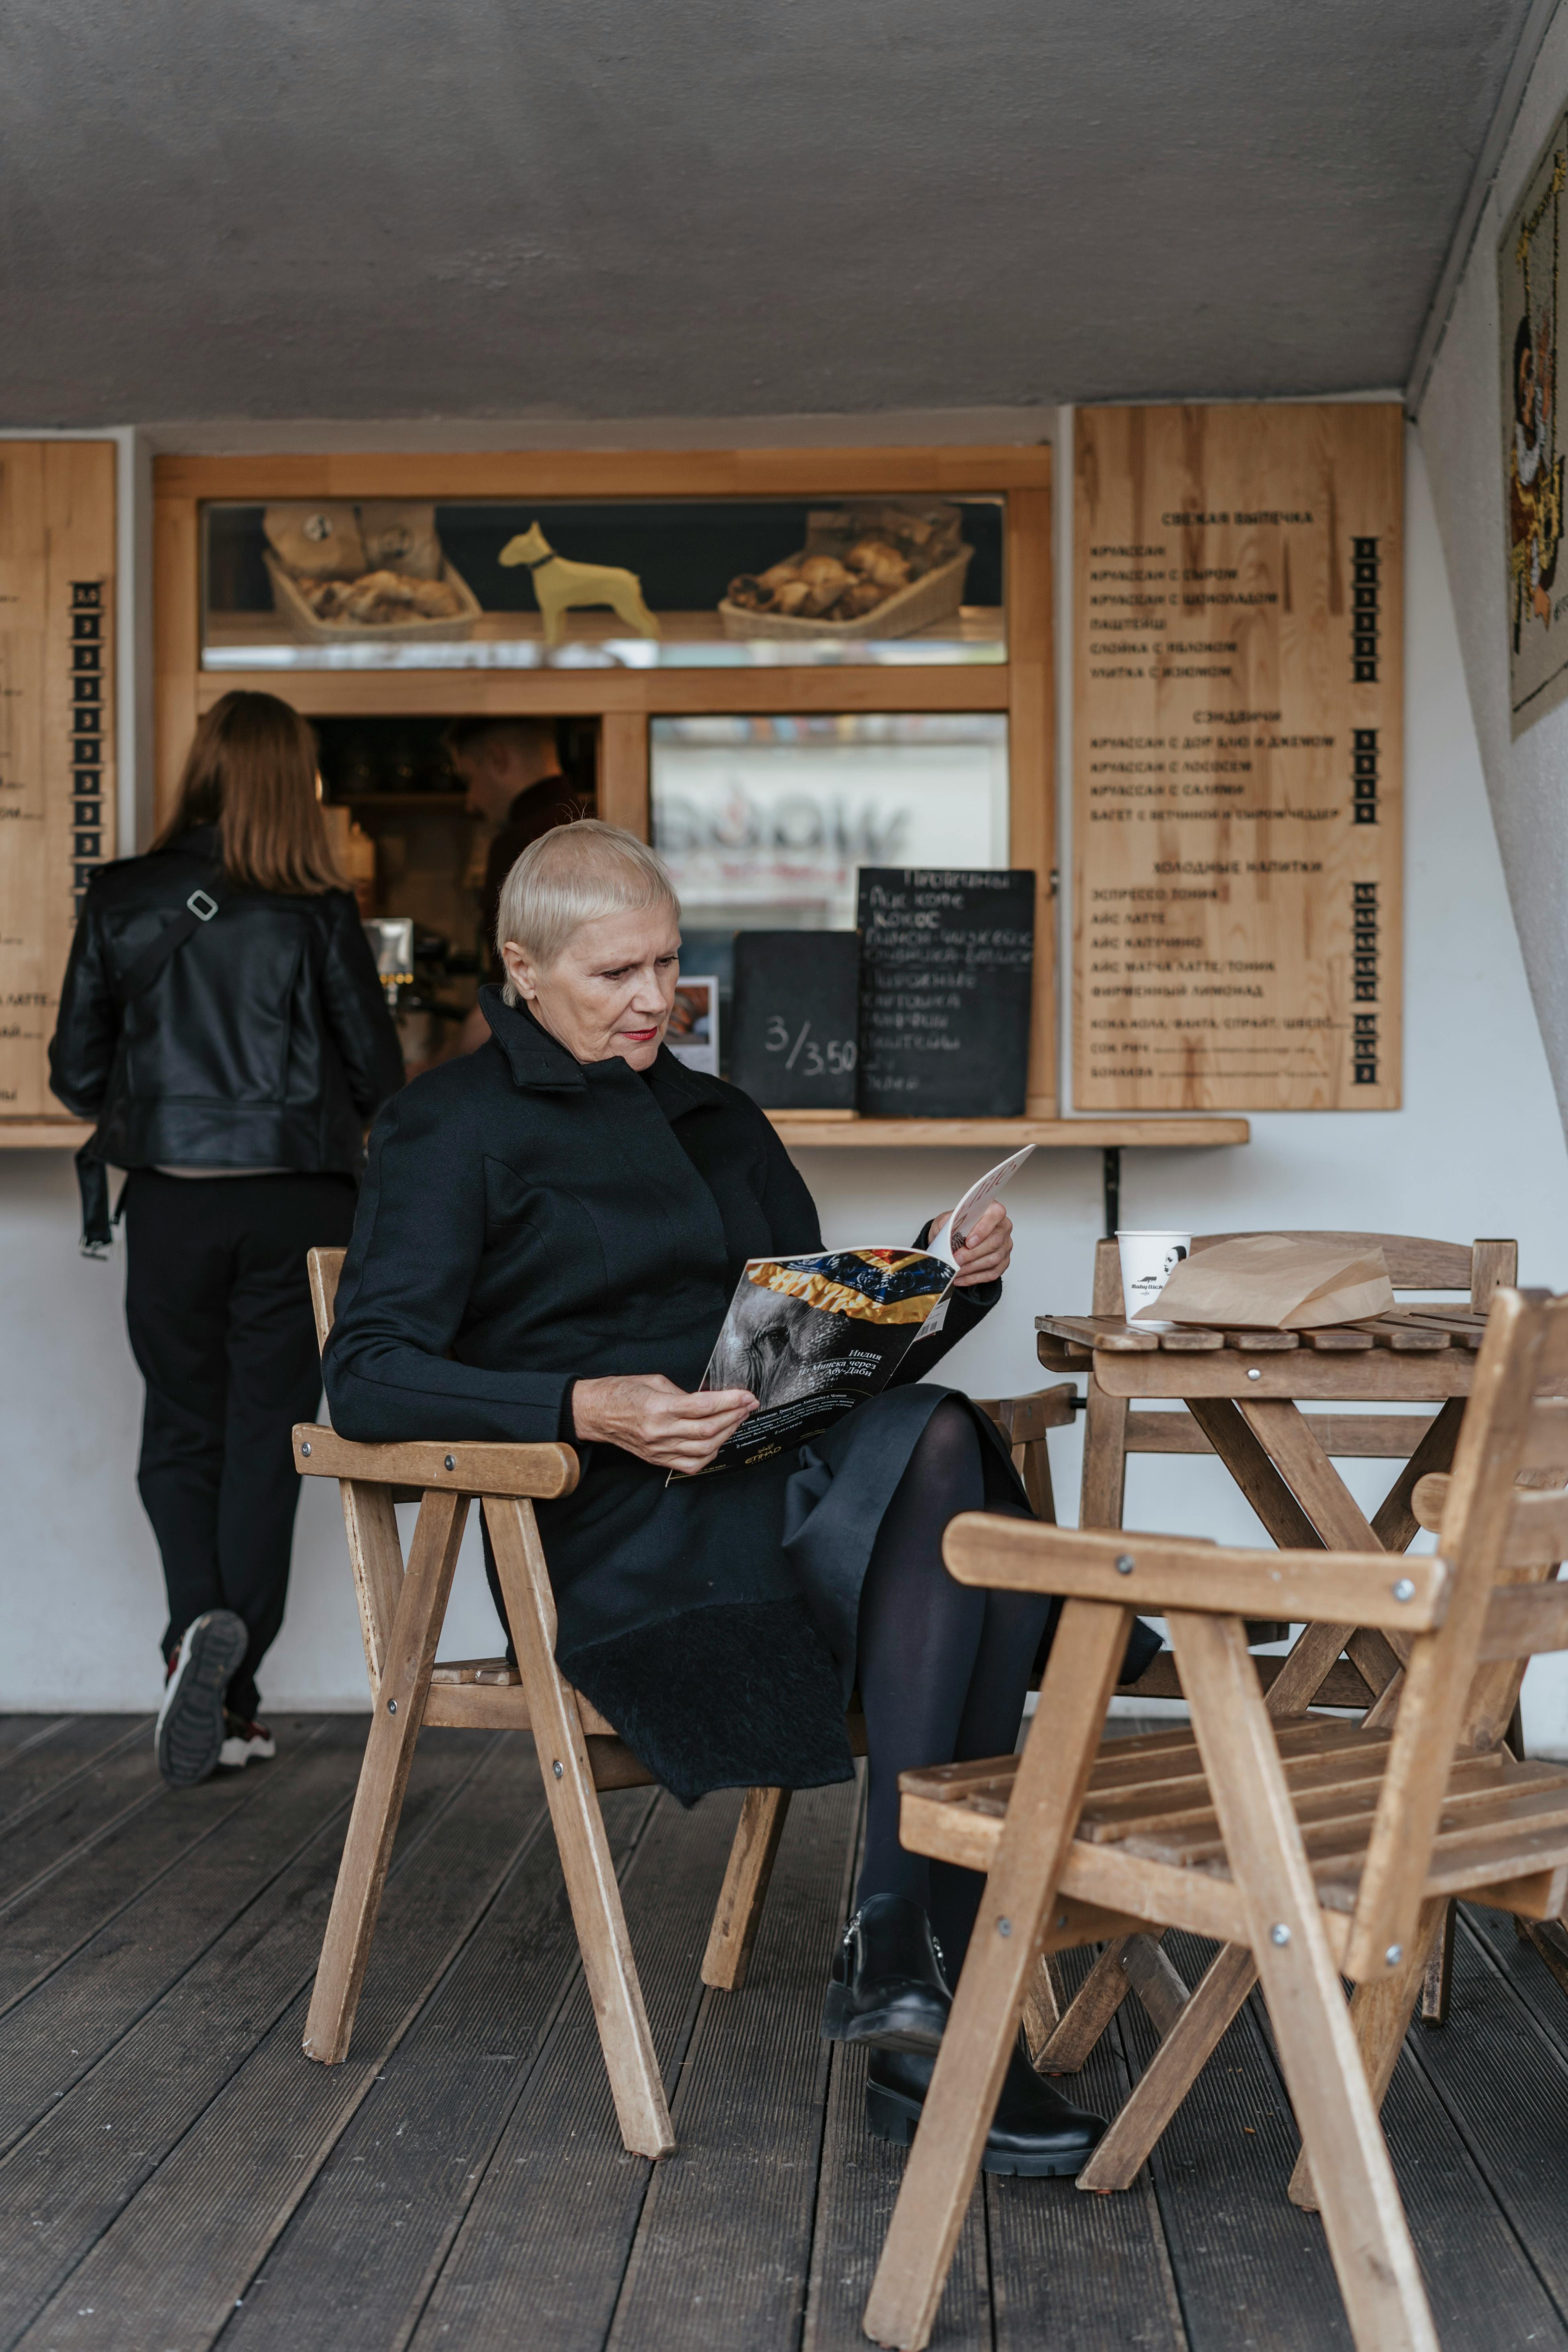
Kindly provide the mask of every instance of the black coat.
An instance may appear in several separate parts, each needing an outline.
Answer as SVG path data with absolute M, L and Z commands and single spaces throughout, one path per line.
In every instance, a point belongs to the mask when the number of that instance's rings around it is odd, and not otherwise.
M 436 1067 L 397 1095 L 378 1120 L 324 1368 L 334 1425 L 351 1439 L 455 1438 L 534 1441 L 572 1436 L 569 1393 L 574 1379 L 660 1371 L 689 1391 L 700 1383 L 745 1258 L 821 1247 L 815 1204 L 771 1126 L 747 1095 L 662 1053 L 645 1076 L 619 1058 L 582 1066 L 527 1014 L 482 991 L 493 1040 L 471 1056 Z M 813 1444 L 768 1465 L 667 1486 L 666 1473 L 605 1444 L 583 1447 L 583 1476 L 574 1495 L 538 1507 L 557 1606 L 559 1664 L 684 1801 L 719 1785 L 805 1785 L 844 1777 L 851 1768 L 841 1719 L 852 1676 L 858 1588 L 881 1515 L 929 1415 L 945 1392 L 921 1379 L 994 1301 L 991 1293 L 956 1292 L 943 1330 L 905 1355 L 895 1385 Z M 1020 1495 L 998 1439 L 984 1450 L 998 1500 Z
M 120 980 L 163 929 L 181 916 L 190 892 L 213 879 L 220 854 L 216 826 L 185 831 L 163 850 L 109 865 L 93 877 L 75 934 L 49 1054 L 51 1088 L 75 1115 L 97 1121 L 90 1158 L 129 1170 L 159 1165 L 269 1168 L 356 1176 L 363 1166 L 363 1129 L 405 1076 L 398 1039 L 352 895 L 340 889 L 299 896 L 241 890 L 170 957 L 150 986 L 124 1003 Z

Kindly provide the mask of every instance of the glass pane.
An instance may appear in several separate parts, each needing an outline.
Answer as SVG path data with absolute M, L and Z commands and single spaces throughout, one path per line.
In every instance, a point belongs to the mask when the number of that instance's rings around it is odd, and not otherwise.
M 788 667 L 804 665 L 997 662 L 1006 659 L 1003 559 L 1005 500 L 991 498 L 703 500 L 208 503 L 204 508 L 203 667 L 213 669 Z
M 856 913 L 858 866 L 1005 868 L 1009 863 L 1007 721 L 1001 713 L 743 718 L 705 717 L 655 719 L 650 729 L 652 839 L 670 870 L 682 903 L 682 970 L 718 976 L 721 983 L 721 1040 L 725 1036 L 731 982 L 733 933 L 743 929 L 853 929 Z

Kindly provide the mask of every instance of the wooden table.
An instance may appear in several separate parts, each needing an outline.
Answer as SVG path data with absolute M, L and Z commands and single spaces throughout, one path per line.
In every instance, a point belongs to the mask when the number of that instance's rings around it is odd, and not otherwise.
M 1419 1477 L 1450 1465 L 1486 1318 L 1469 1306 L 1401 1307 L 1363 1323 L 1303 1333 L 1188 1327 L 1166 1331 L 1141 1329 L 1116 1317 L 1043 1316 L 1036 1318 L 1039 1360 L 1055 1370 L 1089 1374 L 1082 1513 L 1084 1525 L 1121 1526 L 1122 1471 L 1134 1399 L 1183 1403 L 1201 1434 L 1189 1433 L 1180 1420 L 1163 1443 L 1157 1415 L 1137 1416 L 1152 1443 L 1134 1450 L 1214 1452 L 1224 1462 L 1270 1536 L 1280 1547 L 1404 1551 L 1417 1531 L 1411 1498 Z M 1399 1670 L 1397 1651 L 1382 1633 L 1347 1626 L 1310 1628 L 1270 1679 L 1270 1713 L 1294 1714 L 1312 1702 L 1346 1651 L 1371 1701 L 1384 1693 Z M 1404 1460 L 1399 1475 L 1369 1521 L 1332 1463 L 1334 1453 Z M 1305 1414 L 1302 1404 L 1436 1405 L 1426 1423 L 1412 1414 Z

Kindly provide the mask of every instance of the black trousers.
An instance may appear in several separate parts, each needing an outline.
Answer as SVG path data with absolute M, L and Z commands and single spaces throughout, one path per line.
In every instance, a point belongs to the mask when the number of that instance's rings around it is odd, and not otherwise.
M 289 1174 L 249 1178 L 180 1179 L 138 1169 L 127 1178 L 124 1201 L 128 1256 L 126 1307 L 131 1348 L 147 1387 L 137 1484 L 162 1555 L 170 1614 L 161 1645 L 166 1658 L 194 1618 L 217 1606 L 237 1612 L 250 1632 L 249 1647 L 229 1689 L 233 1711 L 249 1718 L 258 1711 L 256 1671 L 283 1622 L 299 1486 L 289 1440 L 293 1423 L 316 1418 L 322 1383 L 304 1257 L 310 1246 L 346 1244 L 355 1212 L 355 1185 L 341 1175 Z

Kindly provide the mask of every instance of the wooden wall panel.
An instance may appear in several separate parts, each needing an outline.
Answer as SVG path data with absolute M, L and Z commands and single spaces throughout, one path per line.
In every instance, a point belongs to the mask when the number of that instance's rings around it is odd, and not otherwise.
M 68 1117 L 47 1086 L 47 1052 L 79 900 L 93 867 L 115 853 L 115 457 L 111 442 L 0 442 L 0 1120 Z
M 1051 496 L 1048 487 L 1016 490 L 1009 496 L 1007 520 L 1007 604 L 1009 644 L 1010 864 L 1036 873 L 1035 970 L 1026 1104 L 1029 1117 L 1054 1118 L 1058 1109 L 1056 950 L 1055 644 L 1052 612 Z
M 1074 911 L 1074 1103 L 1082 1109 L 1394 1108 L 1400 1103 L 1402 936 L 1402 415 L 1396 404 L 1270 404 L 1081 410 L 1077 420 L 1075 541 Z

